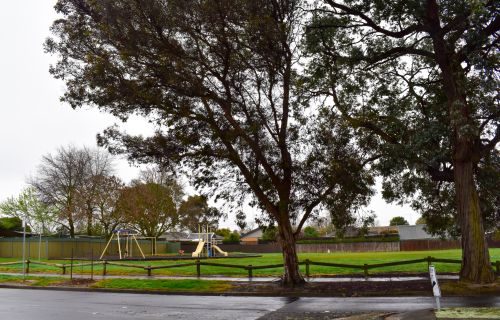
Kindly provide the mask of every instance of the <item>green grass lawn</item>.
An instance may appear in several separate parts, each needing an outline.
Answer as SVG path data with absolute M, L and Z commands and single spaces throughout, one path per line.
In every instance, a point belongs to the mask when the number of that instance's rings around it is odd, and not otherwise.
M 500 308 L 479 308 L 463 307 L 458 308 L 446 308 L 436 311 L 436 316 L 438 320 L 443 318 L 450 319 L 456 319 L 454 318 L 463 319 L 467 319 L 471 318 L 476 319 L 500 319 Z
M 47 277 L 27 276 L 24 280 L 23 277 L 11 275 L 0 275 L 0 284 L 22 283 L 34 286 L 47 286 L 65 280 L 65 278 L 59 277 Z
M 106 280 L 101 280 L 91 284 L 89 287 L 94 288 L 123 289 L 130 289 L 144 291 L 164 291 L 187 292 L 223 292 L 232 288 L 234 284 L 224 281 L 200 280 L 183 279 L 181 280 L 163 280 L 125 279 L 108 279 Z M 47 277 L 27 276 L 25 280 L 20 276 L 8 275 L 0 275 L 0 284 L 21 284 L 31 286 L 71 285 L 71 281 L 66 278 L 58 277 Z
M 382 263 L 423 258 L 429 256 L 438 258 L 455 259 L 461 259 L 461 250 L 426 251 L 398 252 L 380 252 L 346 253 L 337 252 L 331 253 L 315 253 L 299 254 L 299 261 L 307 259 L 312 261 L 361 265 L 365 263 L 370 264 Z M 208 259 L 211 262 L 240 265 L 249 265 L 256 266 L 282 263 L 282 254 L 263 254 L 262 257 L 234 258 L 230 259 Z M 427 262 L 414 264 L 386 267 L 375 269 L 370 269 L 370 274 L 389 272 L 427 272 Z M 247 270 L 214 266 L 205 266 L 201 265 L 201 275 L 247 276 Z M 325 275 L 336 275 L 362 273 L 360 269 L 340 268 L 321 266 L 310 266 L 310 272 L 312 276 Z M 153 270 L 153 275 L 164 275 L 191 276 L 196 275 L 196 266 L 186 266 L 177 268 Z M 145 275 L 146 271 L 142 269 L 108 265 L 107 273 L 111 275 L 124 275 L 128 274 Z M 195 260 L 181 261 L 164 260 L 162 261 L 145 261 L 121 262 L 144 266 L 152 266 L 181 264 L 194 261 Z M 61 273 L 61 269 L 50 266 L 31 264 L 29 273 Z M 460 264 L 434 263 L 438 272 L 459 272 Z M 282 272 L 281 266 L 280 268 L 257 270 L 252 271 L 254 276 L 279 276 Z M 21 263 L 14 266 L 0 266 L 0 272 L 22 272 Z M 500 248 L 490 249 L 491 261 L 500 260 Z M 73 272 L 79 274 L 90 273 L 90 267 L 75 266 Z M 95 265 L 93 271 L 97 274 L 102 272 L 102 265 Z M 70 263 L 66 261 L 43 260 L 50 263 Z M 1 258 L 0 262 L 16 261 L 16 259 Z M 305 266 L 301 266 L 301 270 L 305 273 Z
M 192 280 L 188 279 L 184 280 L 155 280 L 133 279 L 109 279 L 105 280 L 101 280 L 90 286 L 92 288 L 124 289 L 131 289 L 145 291 L 158 291 L 156 290 L 164 291 L 187 292 L 208 292 L 212 293 L 217 292 L 223 292 L 231 288 L 232 284 L 223 281 L 201 280 Z

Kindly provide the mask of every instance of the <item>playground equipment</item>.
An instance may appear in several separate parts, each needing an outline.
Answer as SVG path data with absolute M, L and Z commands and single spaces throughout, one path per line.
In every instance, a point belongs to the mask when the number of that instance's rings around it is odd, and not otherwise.
M 210 228 L 206 225 L 204 230 L 203 226 L 198 226 L 198 233 L 193 235 L 197 235 L 197 239 L 193 239 L 193 241 L 199 241 L 196 250 L 192 253 L 192 257 L 201 257 L 204 252 L 206 257 L 215 257 L 214 250 L 220 254 L 227 257 L 228 253 L 224 251 L 217 246 L 217 241 L 213 232 L 210 232 Z
M 200 240 L 198 243 L 196 250 L 192 253 L 192 257 L 199 257 L 204 248 L 205 241 Z
M 121 259 L 132 256 L 133 244 L 134 240 L 143 259 L 145 259 L 145 256 L 137 240 L 137 233 L 131 230 L 125 229 L 119 229 L 113 231 L 112 235 L 105 247 L 99 259 L 102 259 L 106 252 L 110 244 L 113 240 L 117 241 L 118 246 L 119 258 Z M 122 255 L 122 251 L 121 242 L 123 240 L 125 240 L 125 250 Z

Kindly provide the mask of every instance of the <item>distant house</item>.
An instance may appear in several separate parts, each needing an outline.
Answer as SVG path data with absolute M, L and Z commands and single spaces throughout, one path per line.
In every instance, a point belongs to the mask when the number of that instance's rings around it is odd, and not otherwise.
M 206 241 L 206 234 L 193 233 L 181 232 L 166 232 L 160 236 L 159 235 L 158 240 L 170 241 L 197 242 L 200 240 Z M 223 237 L 215 234 L 211 232 L 212 238 L 218 241 L 222 241 Z
M 424 224 L 421 224 L 417 225 L 403 225 L 397 226 L 397 227 L 399 234 L 400 240 L 411 240 L 432 239 L 439 239 L 439 237 L 438 236 L 434 236 L 430 234 L 424 229 L 426 225 Z
M 158 237 L 158 240 L 171 241 L 190 241 L 190 234 L 185 232 L 166 232 L 164 233 Z
M 359 230 L 357 227 L 353 226 L 347 226 L 344 231 L 344 232 L 341 236 L 345 238 L 354 237 L 358 236 L 359 232 Z M 334 231 L 329 233 L 324 236 L 327 238 L 333 238 L 338 237 L 337 231 L 336 230 Z
M 240 240 L 241 243 L 243 244 L 254 245 L 258 244 L 259 239 L 262 239 L 263 234 L 263 230 L 259 228 L 254 229 L 246 233 L 241 235 Z
M 366 236 L 371 237 L 383 236 L 387 234 L 394 235 L 398 235 L 398 230 L 396 226 L 379 226 L 375 227 L 369 227 Z M 359 237 L 361 232 L 360 228 L 353 226 L 347 226 L 342 237 L 346 238 L 350 238 Z M 336 237 L 337 235 L 335 231 L 326 235 L 326 237 Z
M 373 227 L 369 227 L 368 230 L 368 236 L 379 236 L 387 234 L 396 235 L 398 234 L 398 230 L 397 226 L 377 226 Z

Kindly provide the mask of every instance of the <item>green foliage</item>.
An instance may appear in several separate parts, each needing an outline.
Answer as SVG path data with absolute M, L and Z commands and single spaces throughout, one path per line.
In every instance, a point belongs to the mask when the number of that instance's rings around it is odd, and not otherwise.
M 399 216 L 395 216 L 397 217 L 394 217 L 390 220 L 389 225 L 392 226 L 405 225 L 409 225 L 408 221 L 403 217 Z
M 500 229 L 497 229 L 493 234 L 492 239 L 495 241 L 500 241 Z
M 132 186 L 124 188 L 121 192 L 117 205 L 117 209 L 123 216 L 126 224 L 138 231 L 141 235 L 152 237 L 156 237 L 160 235 L 164 232 L 171 229 L 178 224 L 179 218 L 173 199 L 172 190 L 162 185 L 155 183 L 139 183 Z
M 29 229 L 45 235 L 53 232 L 55 228 L 57 217 L 54 207 L 44 204 L 38 197 L 34 188 L 30 187 L 23 190 L 17 198 L 9 198 L 0 204 L 0 213 L 20 220 L 25 219 Z
M 263 232 L 262 239 L 262 240 L 267 241 L 276 241 L 277 239 L 278 234 L 277 233 L 277 228 L 274 226 L 267 226 L 269 227 L 265 227 Z
M 228 228 L 221 228 L 223 229 L 219 229 L 214 233 L 225 238 L 230 236 L 229 235 L 233 232 Z
M 430 232 L 441 234 L 458 234 L 457 210 L 454 175 L 458 136 L 466 137 L 469 142 L 459 145 L 473 164 L 476 184 L 471 186 L 477 188 L 485 227 L 492 229 L 498 226 L 500 195 L 496 190 L 500 184 L 499 157 L 500 121 L 498 88 L 500 80 L 496 74 L 500 64 L 496 41 L 499 26 L 495 24 L 498 6 L 491 3 L 466 1 L 432 2 L 407 1 L 379 2 L 363 0 L 319 2 L 323 10 L 313 12 L 304 44 L 310 54 L 309 77 L 305 82 L 307 88 L 320 93 L 321 98 L 331 98 L 333 107 L 325 104 L 325 113 L 342 117 L 350 127 L 355 128 L 357 137 L 367 152 L 375 158 L 374 167 L 384 178 L 383 195 L 388 201 L 400 203 L 408 202 L 425 217 Z M 437 29 L 430 27 L 434 20 L 429 15 L 439 20 Z M 439 42 L 447 49 L 440 51 Z M 449 83 L 455 83 L 451 89 Z
M 223 242 L 226 243 L 239 243 L 240 239 L 240 235 L 236 232 L 232 232 L 225 236 Z
M 303 231 L 304 233 L 304 237 L 309 238 L 318 237 L 319 235 L 318 231 L 314 227 L 310 226 L 306 226 Z
M 250 204 L 263 212 L 266 219 L 280 223 L 304 216 L 305 220 L 321 207 L 348 218 L 357 208 L 368 203 L 374 182 L 359 146 L 352 137 L 355 132 L 330 115 L 323 114 L 304 87 L 300 75 L 302 71 L 303 1 L 231 0 L 222 2 L 174 0 L 170 1 L 141 1 L 127 0 L 103 3 L 99 1 L 59 0 L 55 8 L 60 16 L 52 27 L 53 37 L 46 41 L 47 51 L 58 56 L 58 61 L 50 70 L 53 76 L 64 81 L 66 90 L 62 99 L 73 107 L 90 106 L 97 107 L 123 119 L 138 114 L 157 124 L 158 128 L 152 137 L 131 136 L 112 126 L 98 137 L 98 142 L 114 153 L 125 154 L 135 163 L 156 163 L 186 172 L 198 189 L 231 207 L 250 200 Z M 204 218 L 215 228 L 220 214 L 211 212 L 200 214 L 186 214 L 193 217 L 181 223 L 188 229 L 195 231 Z M 290 234 L 287 241 L 293 242 L 294 237 Z M 286 269 L 295 270 L 295 264 Z
M 236 215 L 236 225 L 241 229 L 239 230 L 243 230 L 246 228 L 247 224 L 246 219 L 246 215 L 243 211 L 239 211 Z
M 368 214 L 370 215 L 362 216 L 360 219 L 361 225 L 359 229 L 359 235 L 364 237 L 365 236 L 368 234 L 369 227 L 370 227 L 374 226 L 375 222 L 376 215 L 374 214 Z
M 198 228 L 200 227 L 204 229 L 208 226 L 212 230 L 217 229 L 220 220 L 225 218 L 225 214 L 214 207 L 210 207 L 207 202 L 207 197 L 199 195 L 195 195 L 193 196 L 189 196 L 188 199 L 181 203 L 178 210 L 180 221 L 180 226 L 193 232 L 199 232 Z
M 421 217 L 417 219 L 415 223 L 417 225 L 422 224 L 426 224 L 426 219 L 423 217 Z
M 4 218 L 0 218 L 0 230 L 17 231 L 23 231 L 22 222 L 21 218 L 15 217 L 2 217 Z M 29 231 L 29 225 L 26 230 Z

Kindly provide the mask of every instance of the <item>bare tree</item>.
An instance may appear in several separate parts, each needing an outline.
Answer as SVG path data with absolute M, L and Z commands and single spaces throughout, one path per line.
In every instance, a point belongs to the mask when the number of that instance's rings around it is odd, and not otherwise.
M 73 237 L 78 226 L 83 225 L 88 234 L 92 234 L 92 224 L 98 192 L 103 192 L 99 185 L 101 179 L 112 173 L 112 160 L 110 154 L 101 150 L 84 148 L 80 149 L 73 146 L 59 148 L 55 154 L 49 154 L 44 156 L 35 176 L 30 183 L 36 191 L 40 199 L 45 205 L 53 207 L 57 213 L 58 221 L 69 233 Z
M 150 166 L 140 172 L 138 181 L 145 183 L 153 183 L 161 185 L 166 187 L 170 190 L 172 195 L 172 198 L 177 210 L 182 202 L 184 194 L 183 186 L 176 177 L 172 175 L 172 173 L 165 169 L 160 166 Z
M 42 162 L 38 168 L 35 178 L 32 179 L 31 184 L 36 190 L 39 195 L 42 202 L 47 205 L 53 206 L 58 213 L 59 222 L 69 233 L 72 238 L 75 234 L 75 215 L 77 204 L 78 191 L 84 185 L 87 171 L 88 161 L 88 155 L 84 150 L 78 149 L 73 146 L 59 148 L 54 155 L 50 154 L 43 156 Z
M 119 211 L 117 207 L 118 202 L 122 189 L 125 187 L 122 181 L 116 176 L 98 176 L 94 178 L 98 181 L 96 181 L 97 191 L 94 200 L 94 219 L 99 225 L 101 233 L 107 238 L 111 235 L 112 231 L 125 222 L 125 218 Z
M 107 193 L 108 191 L 102 188 L 106 186 L 106 180 L 113 172 L 113 160 L 111 155 L 106 150 L 100 149 L 95 149 L 85 148 L 81 151 L 87 155 L 87 163 L 85 169 L 85 174 L 83 182 L 77 193 L 77 210 L 78 220 L 88 236 L 96 232 L 93 227 L 95 213 L 98 209 L 98 198 L 102 197 L 101 193 Z
M 145 236 L 152 237 L 157 237 L 167 230 L 174 228 L 178 221 L 177 211 L 172 198 L 172 192 L 167 187 L 154 183 L 136 183 L 135 185 L 123 189 L 120 195 L 117 208 L 119 212 L 124 218 L 127 225 Z

